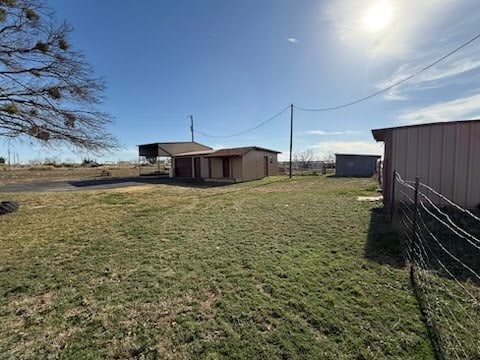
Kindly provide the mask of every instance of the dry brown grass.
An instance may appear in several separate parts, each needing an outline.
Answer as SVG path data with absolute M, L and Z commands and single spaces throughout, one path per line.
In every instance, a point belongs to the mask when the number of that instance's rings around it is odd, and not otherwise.
M 48 181 L 65 181 L 89 179 L 100 177 L 108 171 L 112 177 L 139 176 L 139 169 L 135 165 L 129 164 L 120 164 L 118 165 L 106 165 L 94 168 L 86 167 L 82 167 L 78 165 L 74 167 L 56 167 L 49 165 L 14 166 L 10 169 L 6 166 L 0 167 L 0 185 L 37 182 Z

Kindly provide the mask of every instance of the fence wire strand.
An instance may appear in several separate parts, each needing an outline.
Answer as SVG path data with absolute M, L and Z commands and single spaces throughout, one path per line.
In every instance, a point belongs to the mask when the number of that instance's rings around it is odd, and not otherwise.
M 414 181 L 402 179 L 400 173 L 394 172 L 395 192 L 392 198 L 392 212 L 394 220 L 403 236 L 407 262 L 411 271 L 412 282 L 436 348 L 439 359 L 467 359 L 480 358 L 480 225 L 480 218 L 473 212 L 464 208 L 428 185 L 421 183 L 418 178 Z
M 473 219 L 479 222 L 480 222 L 480 217 L 477 216 L 467 209 L 462 208 L 461 206 L 447 198 L 447 197 L 438 192 L 431 187 L 425 184 L 421 183 L 419 183 L 420 186 L 426 189 L 444 201 L 451 206 L 452 206 L 458 210 L 469 216 Z

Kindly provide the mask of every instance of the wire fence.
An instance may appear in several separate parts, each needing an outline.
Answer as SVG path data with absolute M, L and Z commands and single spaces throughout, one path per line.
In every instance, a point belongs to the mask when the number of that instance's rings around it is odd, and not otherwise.
M 422 182 L 417 177 L 415 181 L 406 181 L 395 171 L 391 213 L 392 219 L 399 227 L 404 236 L 404 247 L 410 270 L 410 276 L 439 359 L 480 359 L 480 217 L 473 212 L 460 206 Z
M 332 160 L 316 161 L 297 161 L 293 160 L 292 163 L 292 173 L 295 175 L 309 175 L 330 174 L 335 172 L 335 162 Z M 289 162 L 283 162 L 281 161 L 278 163 L 279 167 L 279 174 L 287 174 L 289 170 Z

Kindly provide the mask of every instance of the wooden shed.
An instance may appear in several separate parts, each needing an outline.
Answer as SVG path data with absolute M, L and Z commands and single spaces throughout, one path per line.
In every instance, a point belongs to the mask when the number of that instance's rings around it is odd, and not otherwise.
M 431 187 L 460 205 L 471 208 L 479 206 L 480 202 L 480 120 L 469 120 L 467 121 L 445 122 L 371 130 L 375 140 L 384 142 L 383 187 L 384 202 L 389 205 L 392 199 L 393 173 L 395 169 L 404 179 L 413 181 L 417 175 L 421 182 Z

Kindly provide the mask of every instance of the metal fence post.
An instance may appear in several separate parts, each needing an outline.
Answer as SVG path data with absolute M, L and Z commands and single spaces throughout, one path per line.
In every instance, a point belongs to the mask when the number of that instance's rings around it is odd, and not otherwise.
M 410 275 L 413 281 L 413 279 L 415 254 L 414 247 L 416 243 L 417 238 L 417 234 L 418 208 L 418 203 L 419 183 L 419 179 L 418 175 L 415 179 L 414 196 L 414 207 L 413 212 L 414 210 L 413 219 L 413 225 L 412 223 L 413 230 L 410 247 L 411 247 L 410 252 L 411 258 Z
M 395 206 L 395 201 L 396 183 L 397 172 L 395 169 L 393 172 L 392 195 L 391 193 L 390 215 L 390 222 L 393 223 Z

